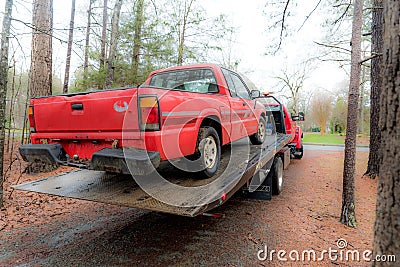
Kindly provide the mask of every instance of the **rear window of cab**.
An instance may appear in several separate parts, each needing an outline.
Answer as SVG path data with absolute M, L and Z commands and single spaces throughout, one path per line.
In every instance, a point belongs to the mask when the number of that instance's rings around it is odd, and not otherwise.
M 152 76 L 150 80 L 149 87 L 165 88 L 163 89 L 177 90 L 200 93 L 215 93 L 219 92 L 218 86 L 213 72 L 211 69 L 197 68 L 195 69 L 186 69 L 169 71 L 157 73 Z

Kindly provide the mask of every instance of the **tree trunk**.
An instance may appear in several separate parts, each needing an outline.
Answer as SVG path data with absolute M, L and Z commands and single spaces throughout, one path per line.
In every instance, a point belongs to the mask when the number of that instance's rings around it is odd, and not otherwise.
M 400 2 L 396 0 L 383 1 L 384 9 L 384 22 L 383 51 L 385 51 L 385 56 L 383 62 L 383 75 L 381 96 L 380 103 L 381 104 L 380 115 L 381 144 L 382 156 L 380 165 L 375 227 L 374 232 L 374 255 L 396 255 L 398 262 L 400 255 L 400 147 L 400 110 L 399 106 L 400 92 L 400 38 L 400 23 L 399 19 L 400 15 Z M 388 263 L 374 261 L 373 266 L 389 266 Z
M 89 61 L 89 52 L 90 38 L 91 20 L 92 10 L 92 6 L 93 0 L 90 0 L 89 3 L 89 7 L 87 12 L 88 14 L 86 31 L 85 46 L 84 65 L 84 80 L 85 88 L 87 89 L 88 87 L 87 80 Z
M 124 1 L 120 0 L 117 0 L 115 4 L 112 20 L 112 26 L 110 42 L 110 46 L 109 55 L 107 61 L 107 68 L 106 83 L 106 87 L 109 88 L 111 87 L 114 79 L 114 71 L 115 67 L 114 66 L 116 55 L 117 45 L 117 41 L 119 24 L 119 20 L 122 3 Z
M 72 0 L 71 13 L 70 25 L 69 34 L 68 44 L 66 62 L 65 75 L 63 89 L 63 93 L 68 93 L 69 76 L 70 72 L 70 67 L 71 55 L 73 38 L 74 28 L 75 7 L 75 0 Z
M 187 25 L 187 21 L 191 11 L 191 7 L 194 0 L 190 0 L 189 4 L 187 6 L 186 0 L 185 1 L 185 6 L 184 11 L 183 24 L 180 39 L 178 50 L 178 65 L 182 65 L 183 63 L 184 46 L 185 42 L 186 33 Z
M 348 101 L 348 109 L 347 124 L 345 144 L 344 170 L 343 177 L 342 211 L 341 214 L 340 222 L 348 226 L 355 227 L 357 224 L 355 216 L 354 184 L 354 182 L 356 157 L 356 143 L 357 121 L 357 115 L 360 80 L 360 71 L 361 67 L 360 63 L 361 57 L 361 33 L 363 9 L 363 0 L 354 0 L 354 10 L 352 32 L 352 38 L 351 42 L 352 46 L 351 57 L 351 66 L 350 81 Z
M 14 106 L 14 99 L 17 97 L 18 93 L 18 91 L 16 96 L 15 93 L 15 87 L 16 67 L 16 61 L 14 57 L 13 62 L 13 74 L 11 84 L 10 104 L 9 111 L 9 115 L 8 119 L 9 123 L 8 131 L 7 136 L 8 134 L 7 143 L 7 148 L 6 153 L 8 153 L 10 152 L 11 128 L 16 126 L 14 125 L 12 125 L 13 120 L 14 116 L 13 118 L 14 112 L 13 114 Z M 10 153 L 10 158 L 11 156 L 12 158 L 12 153 Z
M 101 51 L 100 64 L 100 68 L 104 68 L 105 64 L 106 52 L 106 45 L 107 21 L 107 8 L 108 10 L 107 4 L 107 0 L 104 0 L 103 13 L 102 29 L 101 44 Z
M 13 0 L 7 0 L 5 4 L 5 13 L 4 13 L 2 30 L 1 39 L 0 62 L 0 126 L 0 208 L 3 207 L 3 174 L 4 152 L 5 128 L 5 117 L 7 88 L 8 68 L 9 70 L 8 62 L 9 38 L 11 23 L 12 12 Z
M 182 30 L 181 35 L 180 41 L 178 49 L 178 65 L 182 65 L 183 63 L 184 44 L 185 37 L 186 25 L 186 15 L 184 18 Z
M 382 85 L 381 67 L 383 63 L 382 55 L 371 59 L 371 92 L 370 97 L 371 101 L 370 128 L 370 145 L 368 166 L 365 174 L 373 179 L 379 175 L 379 160 L 381 156 L 382 150 L 380 149 L 381 135 L 378 123 L 379 122 L 380 106 L 380 97 Z M 371 52 L 374 55 L 381 55 L 383 50 L 383 0 L 374 0 L 372 15 L 372 29 Z
M 134 46 L 133 48 L 132 67 L 132 76 L 134 85 L 138 83 L 138 78 L 139 60 L 139 56 L 141 44 L 141 35 L 143 24 L 143 22 L 144 0 L 138 0 L 137 4 L 135 22 Z
M 359 123 L 357 133 L 359 134 L 363 134 L 364 132 L 364 111 L 365 105 L 364 100 L 365 92 L 364 88 L 366 72 L 366 67 L 367 66 L 363 65 L 361 67 L 361 81 L 360 88 L 359 107 L 358 121 Z
M 32 44 L 31 61 L 29 77 L 30 80 L 29 87 L 31 97 L 44 96 L 52 95 L 52 24 L 53 0 L 34 0 L 33 5 L 33 15 L 32 19 L 34 30 L 33 28 Z

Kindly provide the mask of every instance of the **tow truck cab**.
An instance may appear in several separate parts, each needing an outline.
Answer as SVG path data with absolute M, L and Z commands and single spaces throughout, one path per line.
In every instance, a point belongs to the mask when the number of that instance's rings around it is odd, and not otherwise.
M 284 105 L 277 99 L 269 93 L 265 93 L 263 96 L 258 99 L 263 103 L 267 110 L 270 110 L 273 115 L 276 127 L 276 132 L 278 133 L 287 134 L 291 135 L 291 139 L 288 145 L 291 149 L 291 158 L 301 159 L 303 155 L 303 146 L 302 142 L 303 134 L 301 127 L 296 124 L 296 121 L 304 121 L 304 113 L 300 111 L 298 115 L 290 114 L 286 106 Z

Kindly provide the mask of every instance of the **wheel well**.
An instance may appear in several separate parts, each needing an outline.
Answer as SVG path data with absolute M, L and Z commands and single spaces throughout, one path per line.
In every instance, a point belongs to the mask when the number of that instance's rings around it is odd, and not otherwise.
M 219 118 L 216 116 L 210 116 L 205 118 L 204 118 L 200 126 L 200 127 L 204 126 L 208 126 L 212 127 L 217 131 L 218 135 L 218 136 L 220 140 L 221 146 L 223 142 L 222 137 L 222 127 Z

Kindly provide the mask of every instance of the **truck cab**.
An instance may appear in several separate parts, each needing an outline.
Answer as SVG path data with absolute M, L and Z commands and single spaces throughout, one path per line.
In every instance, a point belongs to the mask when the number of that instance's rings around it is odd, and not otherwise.
M 266 93 L 258 99 L 261 103 L 263 103 L 267 110 L 271 112 L 273 116 L 276 127 L 276 132 L 279 133 L 291 135 L 291 139 L 288 145 L 291 149 L 291 158 L 301 159 L 303 155 L 303 146 L 302 141 L 303 135 L 301 127 L 296 124 L 297 121 L 304 121 L 304 113 L 300 112 L 298 115 L 294 115 L 290 114 L 286 106 L 284 105 L 277 99 L 269 93 Z

